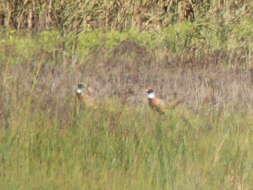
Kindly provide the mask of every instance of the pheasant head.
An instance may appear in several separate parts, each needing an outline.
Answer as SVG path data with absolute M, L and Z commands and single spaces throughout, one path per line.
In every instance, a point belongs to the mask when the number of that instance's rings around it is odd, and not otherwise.
M 149 99 L 154 99 L 155 97 L 155 91 L 151 88 L 147 88 L 146 91 L 148 100 Z
M 76 94 L 81 95 L 83 94 L 85 89 L 85 85 L 83 83 L 79 83 L 77 89 L 76 90 Z
M 165 110 L 164 104 L 163 101 L 155 96 L 155 91 L 151 88 L 147 88 L 146 90 L 148 102 L 150 107 L 154 110 L 160 113 L 160 114 L 164 114 Z

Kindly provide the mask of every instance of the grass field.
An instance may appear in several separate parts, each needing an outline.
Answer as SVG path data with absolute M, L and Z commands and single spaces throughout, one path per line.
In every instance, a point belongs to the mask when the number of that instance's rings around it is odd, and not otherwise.
M 151 1 L 113 0 L 89 1 L 49 1 L 0 1 L 0 8 L 0 190 L 73 190 L 84 189 L 93 190 L 108 189 L 113 190 L 124 189 L 151 190 L 155 189 L 194 190 L 198 189 L 251 190 L 253 185 L 253 152 L 251 148 L 253 141 L 253 87 L 253 74 L 252 59 L 253 39 L 252 4 L 251 0 L 237 1 L 178 1 Z M 158 96 L 168 102 L 182 98 L 186 100 L 174 110 L 170 110 L 161 116 L 148 108 L 145 91 L 148 87 L 154 88 Z M 74 90 L 80 81 L 93 88 L 93 95 L 99 105 L 98 109 L 84 108 L 76 99 Z M 187 18 L 186 10 L 191 10 L 191 15 L 195 18 Z
M 77 81 L 86 78 L 85 74 L 72 77 L 78 70 L 73 70 L 65 66 L 46 66 L 38 72 L 38 68 L 26 63 L 17 65 L 2 65 L 1 80 L 1 104 L 0 161 L 0 189 L 67 189 L 190 189 L 252 189 L 253 165 L 251 146 L 253 140 L 252 133 L 253 118 L 251 114 L 250 75 L 246 76 L 245 80 L 248 85 L 240 85 L 242 79 L 234 74 L 231 87 L 225 76 L 220 83 L 215 83 L 220 91 L 215 91 L 214 97 L 218 101 L 206 103 L 204 97 L 209 94 L 205 92 L 211 87 L 203 85 L 195 75 L 186 75 L 191 84 L 197 88 L 189 88 L 185 102 L 176 109 L 161 116 L 149 110 L 145 98 L 144 89 L 139 88 L 140 92 L 134 91 L 126 95 L 119 92 L 124 89 L 121 85 L 128 87 L 125 83 L 115 85 L 116 91 L 110 93 L 110 78 L 102 89 L 94 92 L 96 99 L 102 104 L 98 110 L 85 109 L 77 103 L 73 91 Z M 181 84 L 186 78 L 179 78 L 182 69 L 178 68 L 167 84 L 161 84 L 160 93 L 168 100 L 172 95 L 166 95 L 168 85 Z M 198 68 L 192 73 L 210 73 L 209 69 L 200 70 Z M 97 81 L 90 81 L 90 84 L 102 84 L 103 78 Z M 182 85 L 172 91 L 187 91 Z M 97 72 L 97 76 L 104 76 L 103 72 Z M 232 93 L 227 93 L 228 89 L 237 90 Z M 133 84 L 133 88 L 138 90 L 138 84 Z M 238 76 L 242 76 L 244 72 L 240 72 Z M 240 96 L 243 91 L 245 96 Z
M 225 113 L 221 116 L 210 117 L 210 115 L 193 114 L 180 109 L 165 116 L 155 115 L 151 112 L 132 108 L 124 108 L 120 115 L 118 114 L 119 108 L 112 109 L 112 107 L 102 110 L 88 110 L 76 112 L 65 127 L 58 120 L 50 119 L 50 115 L 35 110 L 31 111 L 28 107 L 12 113 L 9 122 L 10 128 L 1 128 L 0 156 L 1 160 L 0 173 L 0 188 L 5 189 L 250 189 L 252 185 L 252 156 L 251 145 L 253 140 L 252 135 L 252 117 L 236 113 Z

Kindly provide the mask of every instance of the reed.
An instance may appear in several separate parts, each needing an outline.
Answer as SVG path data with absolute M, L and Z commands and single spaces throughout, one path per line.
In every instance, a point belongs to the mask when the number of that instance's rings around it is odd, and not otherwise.
M 85 31 L 98 28 L 102 28 L 106 30 L 112 29 L 120 31 L 135 27 L 141 30 L 156 30 L 165 27 L 174 23 L 181 22 L 185 20 L 216 20 L 219 18 L 224 18 L 225 20 L 229 20 L 252 14 L 250 10 L 252 9 L 252 2 L 248 0 L 239 1 L 235 0 L 227 1 L 219 0 L 205 1 L 207 0 L 197 1 L 188 0 L 186 1 L 177 0 L 167 1 L 157 1 L 151 0 L 141 1 L 125 0 L 127 1 L 107 0 L 92 1 L 82 0 L 75 1 L 63 0 L 47 0 L 43 1 L 37 0 L 32 1 L 28 0 L 20 1 L 13 1 L 9 0 L 0 2 L 0 25 L 7 27 L 11 27 L 20 30 L 32 30 L 39 31 L 47 29 L 54 28 L 64 31 Z

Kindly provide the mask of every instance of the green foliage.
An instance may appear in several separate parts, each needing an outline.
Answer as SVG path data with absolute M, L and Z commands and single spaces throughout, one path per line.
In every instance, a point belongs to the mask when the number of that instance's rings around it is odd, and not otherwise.
M 127 31 L 126 31 L 122 33 L 123 41 L 130 41 L 135 42 L 141 46 L 145 47 L 151 50 L 155 49 L 161 43 L 161 39 L 159 35 L 159 33 L 146 31 L 140 32 L 138 30 L 132 29 Z
M 37 40 L 37 44 L 36 45 L 40 47 L 40 48 L 49 51 L 47 52 L 51 52 L 55 50 L 59 47 L 61 41 L 62 42 L 63 40 L 61 34 L 57 31 L 44 31 L 40 33 L 39 33 L 35 40 Z
M 234 27 L 232 33 L 231 37 L 232 43 L 231 48 L 248 47 L 252 50 L 253 44 L 252 42 L 253 38 L 253 24 L 252 19 L 243 19 L 239 24 Z
M 164 37 L 163 41 L 166 47 L 173 52 L 178 52 L 179 54 L 183 50 L 188 48 L 191 47 L 193 40 L 193 39 L 197 37 L 197 35 L 195 25 L 189 22 L 183 22 L 185 23 L 177 24 L 175 25 L 167 28 L 164 32 Z
M 20 63 L 30 61 L 39 57 L 43 57 L 46 52 L 48 56 L 52 55 L 60 57 L 66 56 L 70 57 L 77 56 L 79 60 L 86 61 L 92 53 L 105 52 L 109 56 L 111 51 L 123 42 L 133 42 L 141 47 L 144 47 L 151 52 L 163 52 L 165 50 L 176 55 L 189 55 L 189 51 L 194 50 L 199 55 L 203 55 L 207 52 L 221 52 L 226 53 L 229 57 L 233 57 L 233 52 L 240 50 L 240 54 L 250 56 L 252 49 L 252 37 L 253 25 L 250 19 L 245 18 L 235 21 L 231 19 L 227 21 L 223 18 L 217 21 L 214 20 L 200 19 L 193 22 L 184 22 L 168 26 L 157 32 L 151 31 L 140 31 L 134 28 L 120 32 L 116 30 L 110 30 L 104 31 L 100 29 L 77 33 L 75 32 L 70 32 L 67 34 L 54 30 L 43 31 L 35 34 L 17 32 L 14 30 L 1 31 L 1 37 L 0 50 L 1 54 L 0 58 L 1 62 L 14 63 Z
M 131 30 L 120 32 L 113 30 L 109 31 L 105 33 L 99 30 L 88 32 L 84 32 L 80 34 L 79 34 L 78 38 L 77 47 L 77 54 L 82 57 L 87 57 L 88 54 L 92 52 L 96 51 L 102 48 L 104 48 L 108 51 L 112 50 L 114 48 L 122 42 L 127 41 L 134 42 L 141 46 L 143 46 L 151 50 L 158 46 L 160 43 L 160 39 L 159 35 L 153 32 L 139 32 L 136 30 Z
M 80 34 L 79 33 L 78 39 L 79 43 L 78 41 L 77 54 L 80 56 L 85 56 L 85 58 L 88 54 L 88 53 L 96 50 L 101 47 L 102 43 L 101 38 L 102 40 L 102 32 L 98 30 L 90 32 L 84 32 Z
M 36 36 L 32 36 L 32 34 L 28 33 L 27 34 L 21 33 L 19 33 L 13 30 L 12 30 L 6 32 L 4 31 L 3 30 L 1 35 L 4 37 L 1 40 L 0 48 L 0 52 L 2 52 L 0 59 L 1 60 L 5 63 L 14 64 L 18 64 L 23 62 L 30 61 L 35 57 L 39 56 L 44 52 L 50 53 L 55 51 L 60 48 L 59 47 L 59 46 L 62 41 L 62 39 L 58 31 L 44 31 L 40 33 Z
M 24 60 L 26 60 L 36 53 L 37 52 L 32 51 L 36 46 L 36 41 L 29 37 L 21 37 L 20 39 L 19 35 L 16 34 L 16 31 L 12 30 L 10 31 L 9 31 L 5 34 L 1 34 L 6 37 L 1 39 L 0 47 L 2 56 L 1 54 L 1 61 L 6 62 L 17 64 L 19 59 Z

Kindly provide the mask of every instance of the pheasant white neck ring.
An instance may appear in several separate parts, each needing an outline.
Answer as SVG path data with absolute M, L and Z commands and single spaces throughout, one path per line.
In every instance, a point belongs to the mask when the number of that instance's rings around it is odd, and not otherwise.
M 77 94 L 82 94 L 83 91 L 82 90 L 78 88 L 76 91 Z
M 147 94 L 148 99 L 154 99 L 155 97 L 155 93 L 153 92 Z

